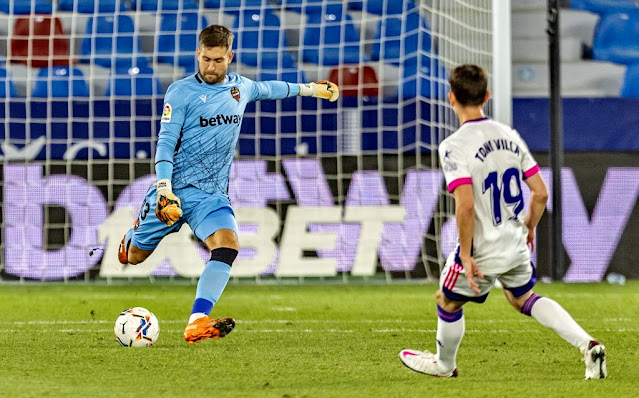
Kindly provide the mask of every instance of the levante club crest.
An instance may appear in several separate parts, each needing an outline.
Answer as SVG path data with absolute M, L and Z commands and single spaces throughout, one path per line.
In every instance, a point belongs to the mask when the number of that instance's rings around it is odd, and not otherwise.
M 240 101 L 240 92 L 238 88 L 236 87 L 232 87 L 230 91 L 233 98 L 238 102 Z

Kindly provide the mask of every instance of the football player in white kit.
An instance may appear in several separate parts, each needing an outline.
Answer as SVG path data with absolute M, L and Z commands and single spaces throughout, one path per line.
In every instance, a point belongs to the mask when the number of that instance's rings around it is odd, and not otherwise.
M 511 128 L 484 116 L 483 107 L 489 97 L 486 71 L 475 65 L 462 65 L 451 71 L 449 100 L 460 122 L 460 128 L 439 145 L 439 155 L 449 192 L 453 193 L 455 200 L 455 212 L 459 235 L 458 245 L 448 258 L 440 278 L 440 287 L 436 294 L 438 317 L 436 353 L 405 349 L 398 354 L 402 363 L 413 371 L 439 377 L 457 377 L 456 355 L 465 330 L 465 323 L 462 307 L 468 301 L 483 303 L 497 279 L 501 284 L 505 295 L 510 304 L 523 314 L 531 316 L 581 351 L 586 363 L 585 379 L 606 378 L 605 348 L 579 326 L 566 310 L 552 299 L 534 294 L 532 289 L 536 281 L 535 269 L 530 260 L 530 251 L 534 249 L 535 229 L 545 209 L 548 193 L 537 164 L 519 134 Z M 530 188 L 531 202 L 526 213 L 522 191 L 522 181 Z

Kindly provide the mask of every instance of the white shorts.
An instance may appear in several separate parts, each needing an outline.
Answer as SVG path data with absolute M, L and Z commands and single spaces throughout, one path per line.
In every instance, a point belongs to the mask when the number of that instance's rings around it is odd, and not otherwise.
M 484 279 L 475 278 L 480 290 L 479 295 L 469 288 L 463 267 L 457 255 L 453 253 L 449 257 L 443 270 L 439 282 L 440 288 L 444 294 L 449 300 L 458 301 L 471 301 L 479 303 L 483 303 L 486 299 L 496 280 L 499 280 L 503 287 L 511 292 L 515 297 L 519 297 L 532 289 L 536 282 L 536 272 L 534 266 L 531 262 L 523 263 L 518 265 L 506 272 L 501 274 L 489 275 L 484 274 Z

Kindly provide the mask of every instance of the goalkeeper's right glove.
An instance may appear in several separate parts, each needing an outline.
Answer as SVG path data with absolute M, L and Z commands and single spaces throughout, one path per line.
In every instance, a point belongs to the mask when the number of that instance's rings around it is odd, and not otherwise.
M 333 83 L 326 80 L 317 82 L 304 84 L 299 84 L 300 88 L 299 96 L 313 96 L 311 97 L 326 99 L 332 102 L 336 101 L 339 97 L 339 89 L 337 85 Z
M 155 213 L 158 219 L 171 227 L 182 215 L 181 203 L 179 198 L 172 192 L 171 181 L 168 179 L 163 179 L 156 182 L 157 198 Z

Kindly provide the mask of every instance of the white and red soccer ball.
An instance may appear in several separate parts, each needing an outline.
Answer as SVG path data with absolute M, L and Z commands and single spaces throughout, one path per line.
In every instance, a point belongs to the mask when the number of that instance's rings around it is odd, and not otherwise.
M 142 307 L 132 307 L 122 312 L 116 320 L 114 327 L 115 336 L 120 345 L 127 347 L 150 347 L 157 341 L 160 332 L 159 323 L 155 315 L 148 310 Z

